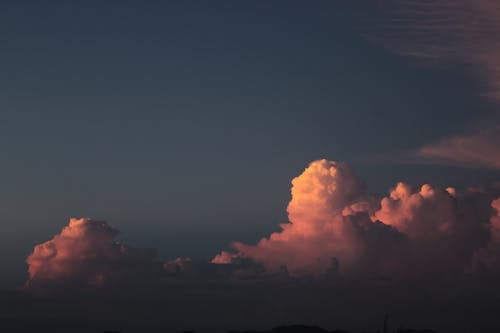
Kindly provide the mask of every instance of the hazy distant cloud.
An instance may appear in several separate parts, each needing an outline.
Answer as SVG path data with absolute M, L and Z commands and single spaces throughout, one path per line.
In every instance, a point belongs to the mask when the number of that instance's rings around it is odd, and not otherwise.
M 201 283 L 213 281 L 220 282 L 233 282 L 245 280 L 252 280 L 272 277 L 258 264 L 247 259 L 240 253 L 231 253 L 223 251 L 218 255 L 211 262 L 194 260 L 190 258 L 178 258 L 164 263 L 164 267 L 166 274 L 165 281 L 177 284 L 188 283 Z
M 391 191 L 389 196 L 380 198 L 367 195 L 349 167 L 344 163 L 321 160 L 311 163 L 302 174 L 292 181 L 292 198 L 287 209 L 290 223 L 281 225 L 282 230 L 262 239 L 255 246 L 236 242 L 232 245 L 237 252 L 263 265 L 270 270 L 277 271 L 284 268 L 293 275 L 320 275 L 332 268 L 332 257 L 340 263 L 340 271 L 344 274 L 372 273 L 378 275 L 417 277 L 463 273 L 470 265 L 476 252 L 487 245 L 495 231 L 496 219 L 491 219 L 492 211 L 490 205 L 500 189 L 474 190 L 458 193 L 454 188 L 440 189 L 426 184 L 415 190 L 408 184 L 400 183 Z M 232 257 L 224 253 L 224 262 L 230 262 Z M 221 260 L 221 255 L 213 259 Z
M 403 55 L 436 65 L 453 63 L 460 65 L 474 76 L 481 80 L 484 88 L 483 95 L 500 105 L 500 0 L 386 0 L 379 3 L 382 19 L 372 32 L 376 39 L 382 42 L 389 48 Z M 469 135 L 455 136 L 421 148 L 417 152 L 416 157 L 419 162 L 444 164 L 472 167 L 500 168 L 500 129 L 499 111 L 489 122 L 487 126 L 475 131 Z
M 483 79 L 486 84 L 484 93 L 500 101 L 500 3 L 496 0 L 387 0 L 380 3 L 382 18 L 378 31 L 382 40 L 389 47 L 405 55 L 437 62 L 447 63 L 452 62 L 470 65 L 472 71 Z
M 470 191 L 465 193 L 458 193 L 454 188 L 441 189 L 425 184 L 415 191 L 409 184 L 400 183 L 391 191 L 389 196 L 382 199 L 380 203 L 380 208 L 371 218 L 394 227 L 406 236 L 409 241 L 409 252 L 397 260 L 411 262 L 411 267 L 403 267 L 408 270 L 414 270 L 409 274 L 460 274 L 468 266 L 475 251 L 486 243 L 490 237 L 488 229 L 483 226 L 488 225 L 491 212 L 489 205 L 495 193 L 490 193 Z
M 134 249 L 115 241 L 115 237 L 119 232 L 111 227 L 107 223 L 86 218 L 72 218 L 67 226 L 57 235 L 50 240 L 35 246 L 33 253 L 25 260 L 29 266 L 29 279 L 25 286 L 30 289 L 40 289 L 72 287 L 82 289 L 94 288 L 105 285 L 113 281 L 122 281 L 134 279 L 143 279 L 151 276 L 158 264 L 155 260 L 156 251 L 149 249 Z
M 433 164 L 456 165 L 467 167 L 480 167 L 500 169 L 500 133 L 500 127 L 467 136 L 458 136 L 444 139 L 437 143 L 422 147 L 418 150 L 417 155 L 421 158 L 420 160 Z
M 490 236 L 490 240 L 486 246 L 476 251 L 472 265 L 474 271 L 487 272 L 491 272 L 500 273 L 500 198 L 495 199 L 491 205 L 495 212 L 491 219 L 491 223 L 489 226 Z

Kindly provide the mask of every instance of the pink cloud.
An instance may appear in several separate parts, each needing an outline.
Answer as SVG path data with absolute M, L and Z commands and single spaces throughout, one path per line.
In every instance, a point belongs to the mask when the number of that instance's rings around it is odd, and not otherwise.
M 398 183 L 386 198 L 367 195 L 347 164 L 323 160 L 311 162 L 302 174 L 292 181 L 292 197 L 287 209 L 290 223 L 282 224 L 280 231 L 260 240 L 256 245 L 249 245 L 239 242 L 233 244 L 236 254 L 247 257 L 272 271 L 286 270 L 293 275 L 320 275 L 332 268 L 332 257 L 339 262 L 341 272 L 347 275 L 365 273 L 380 275 L 417 277 L 463 273 L 470 264 L 476 251 L 486 245 L 493 231 L 483 226 L 497 223 L 491 217 L 490 203 L 500 189 L 496 188 L 483 191 L 467 191 L 459 194 L 454 188 L 441 189 L 425 184 L 416 190 L 406 183 Z M 222 253 L 213 259 L 230 263 L 235 254 Z
M 112 281 L 122 281 L 151 273 L 155 265 L 155 251 L 150 249 L 135 249 L 113 240 L 119 232 L 111 227 L 107 223 L 86 218 L 71 218 L 68 225 L 63 228 L 61 232 L 50 240 L 35 246 L 32 253 L 26 260 L 29 267 L 29 279 L 25 286 L 30 289 L 36 289 L 57 288 L 67 286 L 85 289 L 94 288 L 105 285 Z

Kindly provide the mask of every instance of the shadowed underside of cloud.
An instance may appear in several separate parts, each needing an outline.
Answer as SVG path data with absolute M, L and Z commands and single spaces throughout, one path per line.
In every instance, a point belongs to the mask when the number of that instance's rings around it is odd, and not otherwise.
M 274 233 L 254 245 L 237 242 L 232 245 L 238 255 L 222 253 L 214 258 L 213 262 L 228 263 L 234 258 L 247 257 L 272 271 L 278 271 L 285 267 L 289 273 L 296 276 L 311 275 L 316 276 L 324 274 L 332 269 L 332 265 L 340 264 L 340 273 L 348 275 L 367 275 L 414 278 L 436 276 L 455 276 L 471 270 L 480 253 L 487 253 L 489 259 L 500 254 L 496 245 L 498 217 L 491 217 L 498 208 L 498 201 L 491 201 L 500 195 L 500 187 L 481 190 L 470 190 L 459 194 L 454 188 L 440 189 L 427 184 L 415 189 L 404 183 L 397 184 L 387 197 L 381 198 L 366 194 L 361 183 L 355 176 L 347 164 L 323 160 L 311 163 L 302 174 L 292 181 L 292 198 L 287 209 L 290 223 L 280 225 L 282 230 Z M 500 270 L 500 264 L 487 264 L 489 271 Z
M 379 3 L 383 18 L 374 34 L 389 48 L 403 55 L 435 65 L 439 65 L 451 63 L 460 65 L 474 76 L 480 79 L 484 88 L 483 95 L 493 101 L 496 105 L 500 104 L 500 2 L 496 0 L 386 0 Z M 498 113 L 488 120 L 488 125 L 474 131 L 470 134 L 445 138 L 438 142 L 418 149 L 415 155 L 418 161 L 431 164 L 445 164 L 468 167 L 483 167 L 500 169 L 500 121 Z

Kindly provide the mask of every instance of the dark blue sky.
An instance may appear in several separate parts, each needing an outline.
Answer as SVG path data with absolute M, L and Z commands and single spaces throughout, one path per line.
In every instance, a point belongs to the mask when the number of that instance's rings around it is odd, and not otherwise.
M 26 269 L 22 261 L 34 246 L 58 232 L 70 216 L 85 216 L 106 220 L 123 232 L 122 238 L 133 244 L 157 247 L 163 259 L 181 255 L 209 258 L 232 240 L 255 241 L 284 221 L 291 179 L 302 171 L 310 161 L 320 158 L 349 161 L 371 191 L 383 193 L 397 181 L 464 187 L 499 179 L 496 171 L 403 164 L 397 163 L 401 154 L 441 138 L 465 131 L 475 120 L 492 113 L 494 108 L 480 97 L 481 83 L 465 70 L 452 66 L 425 66 L 391 52 L 369 37 L 378 15 L 370 1 L 328 1 L 306 2 L 284 1 L 243 2 L 237 1 L 107 2 L 3 1 L 0 5 L 0 208 L 0 243 L 4 247 L 0 260 L 7 263 L 6 280 L 16 282 Z M 390 162 L 380 164 L 380 155 Z

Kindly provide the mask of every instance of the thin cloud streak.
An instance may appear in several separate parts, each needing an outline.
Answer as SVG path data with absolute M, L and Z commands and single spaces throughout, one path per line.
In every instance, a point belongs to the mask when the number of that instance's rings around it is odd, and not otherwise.
M 465 167 L 480 167 L 496 169 L 500 169 L 500 144 L 498 131 L 500 131 L 500 128 L 495 128 L 489 133 L 487 131 L 466 136 L 458 136 L 444 139 L 437 143 L 422 147 L 417 152 L 417 156 L 420 157 L 420 161 L 426 161 L 431 164 L 453 165 L 457 165 Z
M 459 65 L 483 83 L 483 96 L 500 106 L 500 2 L 495 0 L 435 0 L 431 1 L 415 0 L 391 1 L 387 0 L 379 4 L 383 20 L 378 24 L 375 34 L 377 39 L 399 54 L 436 66 L 451 64 Z M 418 162 L 430 164 L 447 164 L 457 166 L 489 168 L 500 169 L 500 130 L 500 108 L 494 117 L 487 120 L 489 124 L 468 134 L 446 138 L 418 149 L 414 154 Z

